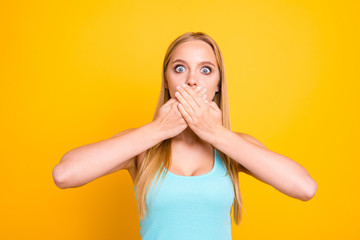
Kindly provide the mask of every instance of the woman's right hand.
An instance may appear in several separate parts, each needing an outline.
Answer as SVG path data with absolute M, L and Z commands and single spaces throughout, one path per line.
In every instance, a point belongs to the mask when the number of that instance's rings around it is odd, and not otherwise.
M 153 120 L 165 134 L 167 138 L 171 138 L 181 133 L 188 126 L 186 122 L 178 108 L 179 101 L 177 99 L 171 98 L 160 108 L 157 117 Z

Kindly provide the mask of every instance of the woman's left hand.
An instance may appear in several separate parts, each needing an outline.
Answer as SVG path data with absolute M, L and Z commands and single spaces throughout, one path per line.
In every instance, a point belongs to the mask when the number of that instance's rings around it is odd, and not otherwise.
M 203 89 L 200 90 L 196 88 L 193 88 L 185 84 L 185 87 L 181 86 L 177 90 L 178 93 L 175 93 L 176 98 L 180 103 L 178 104 L 178 108 L 188 125 L 193 131 L 197 135 L 202 139 L 207 142 L 212 143 L 216 137 L 218 131 L 224 128 L 222 125 L 222 112 L 214 101 L 208 102 L 205 98 L 201 97 Z

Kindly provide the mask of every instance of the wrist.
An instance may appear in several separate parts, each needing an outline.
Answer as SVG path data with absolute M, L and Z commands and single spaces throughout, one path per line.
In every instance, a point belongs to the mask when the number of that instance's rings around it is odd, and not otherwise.
M 147 124 L 146 123 L 147 127 L 151 130 L 149 130 L 153 136 L 157 139 L 157 142 L 160 142 L 166 139 L 167 139 L 166 134 L 159 124 L 157 122 L 153 121 Z
M 213 136 L 213 140 L 212 145 L 217 146 L 215 147 L 220 147 L 220 145 L 224 143 L 224 139 L 227 139 L 229 135 L 231 132 L 232 131 L 228 129 L 223 126 L 220 126 L 214 131 Z

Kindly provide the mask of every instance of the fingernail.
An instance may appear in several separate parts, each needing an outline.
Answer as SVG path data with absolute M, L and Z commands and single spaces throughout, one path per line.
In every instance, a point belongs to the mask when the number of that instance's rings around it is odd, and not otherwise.
M 181 88 L 179 84 L 176 88 L 178 90 Z
M 204 87 L 203 92 L 206 92 L 208 90 L 205 88 Z
M 183 86 L 185 89 L 187 85 L 185 84 L 183 84 Z

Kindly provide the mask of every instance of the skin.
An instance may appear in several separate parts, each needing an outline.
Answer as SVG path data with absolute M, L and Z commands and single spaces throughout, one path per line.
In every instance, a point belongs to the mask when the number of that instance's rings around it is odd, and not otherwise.
M 174 50 L 165 73 L 165 86 L 169 91 L 171 98 L 160 110 L 159 118 L 155 122 L 161 127 L 162 131 L 167 132 L 167 137 L 172 139 L 172 159 L 169 171 L 179 175 L 192 176 L 204 174 L 210 171 L 213 167 L 214 161 L 213 148 L 210 142 L 216 135 L 218 129 L 222 127 L 222 116 L 221 111 L 213 101 L 215 93 L 219 91 L 220 75 L 215 55 L 210 45 L 203 41 L 199 40 L 191 40 L 181 44 Z M 175 109 L 172 105 L 176 105 Z
M 220 90 L 218 86 L 220 77 L 214 53 L 208 44 L 200 40 L 193 40 L 181 44 L 175 49 L 165 74 L 167 81 L 166 86 L 169 90 L 171 99 L 160 108 L 158 117 L 152 122 L 140 128 L 130 129 L 117 134 L 113 138 L 80 147 L 69 151 L 62 159 L 60 164 L 54 170 L 53 174 L 58 186 L 62 188 L 81 186 L 99 177 L 124 168 L 128 169 L 133 181 L 135 177 L 134 159 L 132 152 L 140 152 L 138 160 L 142 162 L 144 150 L 164 139 L 172 138 L 172 159 L 169 171 L 178 175 L 193 176 L 204 174 L 210 171 L 213 166 L 213 146 L 243 166 L 246 173 L 265 183 L 270 185 L 279 191 L 289 196 L 306 201 L 313 197 L 317 189 L 317 184 L 304 167 L 291 159 L 285 156 L 270 150 L 256 138 L 247 134 L 234 132 L 222 126 L 221 111 L 213 100 L 215 93 Z M 215 65 L 209 75 L 209 69 L 199 62 L 210 61 Z M 198 86 L 207 89 L 206 95 L 198 89 L 192 88 Z M 178 59 L 182 59 L 186 62 L 173 62 Z M 140 144 L 134 144 L 140 140 Z M 181 87 L 184 83 L 186 87 Z
M 174 51 L 166 70 L 165 75 L 167 81 L 165 87 L 169 90 L 170 96 L 178 101 L 182 105 L 178 105 L 178 109 L 186 121 L 186 115 L 191 118 L 190 114 L 195 115 L 193 110 L 191 112 L 191 96 L 194 96 L 196 92 L 195 88 L 200 86 L 202 89 L 206 89 L 205 98 L 208 102 L 214 98 L 215 93 L 219 91 L 220 75 L 215 55 L 210 45 L 203 41 L 199 40 L 192 40 L 180 44 Z M 199 137 L 196 132 L 200 135 L 205 136 L 205 133 L 200 133 L 202 130 L 197 131 L 189 126 L 186 129 L 176 136 L 173 137 L 173 142 L 182 145 L 207 144 L 203 141 L 207 140 Z M 179 92 L 179 96 L 175 96 L 175 92 Z M 188 87 L 183 89 L 183 83 Z M 177 90 L 177 86 L 181 86 L 181 89 Z M 206 61 L 211 63 L 200 63 Z M 202 105 L 204 110 L 206 105 Z M 203 129 L 204 132 L 209 129 Z M 176 61 L 180 59 L 184 61 Z
M 214 54 L 211 48 L 207 43 L 197 40 L 183 43 L 176 48 L 165 73 L 167 81 L 166 86 L 169 90 L 171 99 L 161 107 L 158 118 L 152 124 L 156 131 L 162 133 L 165 139 L 172 138 L 172 159 L 169 171 L 178 175 L 193 176 L 204 174 L 212 170 L 213 164 L 213 146 L 243 166 L 244 172 L 269 185 L 281 192 L 291 197 L 306 201 L 310 200 L 316 192 L 317 184 L 304 167 L 295 161 L 268 148 L 256 138 L 244 133 L 234 132 L 223 127 L 221 123 L 221 111 L 212 99 L 218 90 L 219 78 L 219 73 L 216 66 L 208 76 L 208 69 L 201 65 L 200 61 L 210 61 L 216 63 Z M 202 98 L 202 94 L 192 86 L 200 86 L 207 89 L 206 101 Z M 185 63 L 174 63 L 179 58 L 184 59 Z M 187 87 L 180 87 L 183 83 Z
M 257 139 L 247 134 L 234 132 L 223 127 L 221 123 L 221 111 L 212 100 L 218 88 L 220 76 L 212 49 L 206 42 L 195 40 L 183 43 L 176 48 L 165 74 L 170 95 L 178 101 L 177 107 L 188 126 L 178 134 L 173 135 L 173 143 L 172 167 L 187 175 L 199 175 L 210 171 L 212 166 L 212 149 L 212 145 L 245 167 L 246 173 L 272 186 L 281 192 L 289 196 L 306 201 L 313 197 L 317 189 L 317 185 L 305 168 L 290 158 L 270 150 Z M 206 101 L 202 101 L 193 86 L 200 86 L 208 90 Z M 208 61 L 213 62 L 216 67 L 212 69 L 211 74 L 207 75 L 209 71 L 199 62 Z M 181 63 L 174 61 L 180 58 L 186 61 Z M 196 157 L 189 160 L 189 156 L 193 156 L 195 152 Z M 181 87 L 183 83 L 185 87 Z

